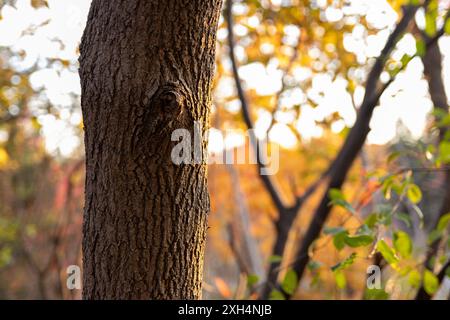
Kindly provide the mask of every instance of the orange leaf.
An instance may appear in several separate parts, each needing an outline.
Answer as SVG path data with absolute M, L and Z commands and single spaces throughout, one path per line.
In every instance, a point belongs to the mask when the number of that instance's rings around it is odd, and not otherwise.
M 222 297 L 226 298 L 230 298 L 232 297 L 232 293 L 229 287 L 223 279 L 216 277 L 215 276 L 214 280 L 217 288 Z

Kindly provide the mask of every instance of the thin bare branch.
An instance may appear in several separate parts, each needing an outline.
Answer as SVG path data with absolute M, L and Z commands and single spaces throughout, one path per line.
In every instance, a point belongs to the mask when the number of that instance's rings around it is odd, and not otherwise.
M 236 88 L 241 105 L 244 121 L 249 131 L 252 147 L 255 154 L 257 164 L 259 171 L 259 175 L 273 202 L 278 211 L 282 211 L 285 207 L 279 191 L 272 180 L 270 176 L 261 174 L 261 170 L 265 168 L 265 165 L 262 161 L 258 149 L 258 140 L 254 132 L 254 125 L 251 117 L 249 103 L 241 83 L 238 71 L 238 67 L 235 54 L 235 42 L 233 28 L 232 6 L 234 1 L 228 0 L 226 4 L 225 13 L 225 18 L 227 22 L 228 34 L 229 54 L 232 66 L 232 70 Z

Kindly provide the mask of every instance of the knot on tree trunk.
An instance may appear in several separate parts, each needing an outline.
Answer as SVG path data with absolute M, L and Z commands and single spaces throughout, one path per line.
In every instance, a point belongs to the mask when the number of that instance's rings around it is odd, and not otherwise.
M 194 120 L 191 113 L 190 106 L 192 105 L 191 96 L 186 89 L 174 83 L 167 83 L 162 85 L 161 85 L 151 98 L 149 104 L 145 109 L 145 122 L 147 129 L 147 139 L 153 136 L 164 137 L 168 137 L 170 142 L 170 134 L 177 129 L 188 129 L 193 127 Z

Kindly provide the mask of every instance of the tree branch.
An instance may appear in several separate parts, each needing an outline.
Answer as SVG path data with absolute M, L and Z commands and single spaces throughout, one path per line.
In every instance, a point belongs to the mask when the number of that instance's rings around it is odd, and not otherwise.
M 304 273 L 305 268 L 309 260 L 308 251 L 310 246 L 319 235 L 325 222 L 331 211 L 329 191 L 334 188 L 340 189 L 341 188 L 354 161 L 364 144 L 370 129 L 369 124 L 374 110 L 382 93 L 377 89 L 380 77 L 387 59 L 394 48 L 397 42 L 406 30 L 414 16 L 419 6 L 405 6 L 404 14 L 394 30 L 389 37 L 380 55 L 377 59 L 368 76 L 365 94 L 362 104 L 359 110 L 356 122 L 350 131 L 346 140 L 340 151 L 335 159 L 329 182 L 322 199 L 314 215 L 300 247 L 297 251 L 293 269 L 297 274 L 300 281 Z M 288 299 L 292 294 L 284 293 Z
M 226 4 L 225 13 L 225 18 L 227 22 L 229 50 L 229 54 L 232 66 L 232 70 L 239 99 L 241 103 L 242 112 L 245 124 L 249 130 L 250 140 L 257 162 L 260 178 L 270 195 L 271 199 L 278 211 L 284 211 L 285 206 L 281 198 L 279 190 L 276 187 L 270 176 L 261 174 L 261 170 L 265 168 L 265 165 L 262 161 L 258 149 L 258 140 L 254 132 L 254 126 L 251 118 L 249 106 L 247 98 L 241 83 L 238 71 L 238 67 L 235 54 L 235 49 L 234 45 L 235 43 L 233 29 L 232 4 L 233 6 L 232 0 L 228 0 Z
M 248 100 L 242 86 L 238 71 L 238 67 L 235 54 L 235 42 L 233 30 L 233 23 L 232 10 L 233 0 L 227 0 L 225 11 L 225 19 L 227 23 L 228 33 L 229 54 L 231 62 L 233 75 L 237 92 L 241 105 L 244 121 L 249 131 L 253 150 L 256 155 L 259 172 L 259 176 L 262 182 L 277 210 L 278 216 L 275 226 L 277 231 L 274 246 L 272 252 L 272 256 L 282 256 L 287 243 L 289 231 L 302 205 L 316 190 L 331 171 L 331 167 L 322 174 L 317 181 L 312 184 L 301 196 L 295 196 L 295 203 L 291 206 L 286 205 L 282 200 L 279 192 L 270 176 L 262 175 L 261 172 L 265 167 L 260 158 L 258 150 L 258 141 L 253 131 L 254 125 L 250 113 L 250 108 Z M 267 279 L 261 297 L 266 299 L 270 293 L 272 286 L 276 285 L 280 267 L 280 261 L 271 262 L 267 275 Z M 295 52 L 289 64 L 288 69 L 291 66 L 297 54 Z M 280 97 L 277 96 L 277 108 L 278 110 Z M 273 119 L 271 125 L 273 127 Z
M 431 39 L 423 32 L 421 32 L 421 36 L 427 44 L 425 56 L 421 58 L 424 66 L 424 73 L 429 85 L 429 93 L 435 109 L 439 109 L 449 115 L 448 101 L 443 82 L 442 75 L 442 56 L 437 41 L 431 43 Z M 448 170 L 445 175 L 444 184 L 442 188 L 445 192 L 442 204 L 438 214 L 438 216 L 433 225 L 433 229 L 435 229 L 440 218 L 444 215 L 450 212 L 450 173 Z M 439 248 L 439 240 L 435 240 L 430 246 L 424 263 L 425 268 L 431 269 L 431 262 L 438 252 Z M 418 291 L 416 296 L 416 300 L 429 300 L 433 297 L 427 293 L 422 285 Z M 439 127 L 439 142 L 444 141 L 446 134 L 449 130 L 448 126 Z M 449 10 L 444 21 L 449 18 L 450 14 Z M 442 268 L 445 272 L 446 267 Z

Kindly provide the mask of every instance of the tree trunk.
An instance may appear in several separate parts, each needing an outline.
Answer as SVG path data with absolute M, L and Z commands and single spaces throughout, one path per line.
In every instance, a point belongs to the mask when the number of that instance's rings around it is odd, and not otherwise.
M 201 297 L 204 250 L 209 204 L 205 161 L 178 165 L 171 160 L 171 151 L 176 142 L 171 142 L 171 133 L 178 128 L 187 128 L 192 134 L 195 120 L 201 124 L 204 132 L 208 125 L 215 54 L 216 32 L 222 0 L 165 0 L 143 0 L 113 1 L 93 0 L 81 46 L 80 69 L 86 152 L 86 183 L 83 231 L 83 299 L 197 299 Z M 203 155 L 206 148 L 206 143 L 203 139 L 200 146 Z

